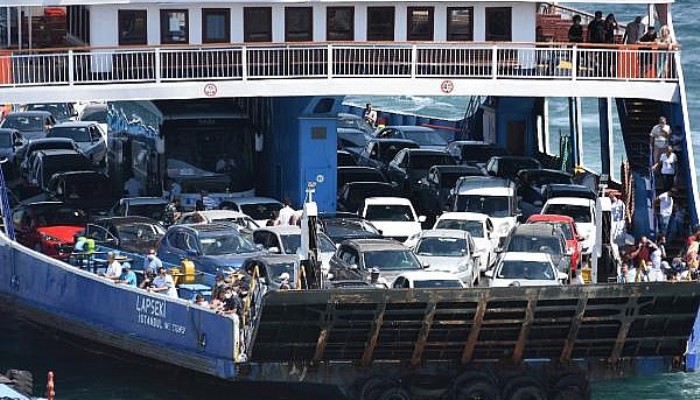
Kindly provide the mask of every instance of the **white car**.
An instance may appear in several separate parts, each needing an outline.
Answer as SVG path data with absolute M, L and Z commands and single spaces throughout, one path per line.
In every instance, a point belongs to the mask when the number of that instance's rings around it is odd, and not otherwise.
M 420 233 L 421 229 L 421 223 L 425 221 L 425 216 L 417 216 L 411 201 L 405 198 L 395 197 L 372 197 L 366 199 L 362 211 L 361 216 L 373 224 L 382 234 L 385 238 L 393 238 L 401 242 L 403 242 L 414 234 Z
M 568 279 L 568 275 L 558 271 L 551 258 L 548 254 L 543 253 L 509 252 L 504 254 L 496 267 L 485 274 L 489 281 L 489 287 L 530 286 L 558 286 L 563 285 L 563 282 Z
M 394 281 L 392 285 L 392 289 L 398 289 L 447 288 L 465 288 L 462 280 L 453 274 L 442 272 L 416 271 L 418 272 L 406 272 L 398 276 Z
M 458 277 L 468 287 L 474 286 L 478 283 L 479 273 L 478 265 L 480 264 L 479 257 L 472 252 L 476 245 L 468 232 L 460 230 L 437 229 L 423 232 L 413 251 L 424 266 L 429 266 L 429 271 L 444 272 Z
M 228 199 L 222 201 L 219 206 L 222 210 L 231 210 L 243 213 L 249 216 L 260 226 L 265 226 L 268 220 L 272 217 L 273 213 L 277 213 L 283 206 L 283 204 L 273 198 L 265 197 L 239 197 Z
M 596 205 L 595 201 L 587 198 L 567 197 L 556 197 L 548 199 L 542 209 L 541 214 L 555 214 L 568 216 L 574 219 L 577 232 L 583 237 L 582 246 L 582 254 L 587 255 L 591 253 L 595 244 L 597 231 L 596 228 Z
M 253 243 L 261 245 L 271 253 L 278 254 L 295 254 L 299 255 L 301 244 L 301 228 L 297 226 L 288 225 L 286 226 L 267 226 L 259 228 L 253 232 Z M 323 272 L 327 274 L 330 268 L 329 262 L 336 250 L 336 247 L 330 239 L 322 232 L 317 232 L 318 242 L 318 257 L 321 262 Z
M 436 221 L 433 229 L 456 229 L 469 232 L 475 244 L 475 248 L 474 253 L 480 256 L 479 269 L 482 273 L 489 269 L 497 259 L 495 251 L 499 244 L 499 238 L 494 235 L 494 225 L 488 215 L 479 213 L 465 212 L 444 212 Z
M 177 224 L 210 223 L 233 223 L 243 228 L 249 229 L 251 231 L 259 228 L 259 226 L 252 218 L 245 214 L 236 211 L 226 210 L 206 210 L 208 211 L 191 212 L 183 213 L 179 220 L 175 223 Z

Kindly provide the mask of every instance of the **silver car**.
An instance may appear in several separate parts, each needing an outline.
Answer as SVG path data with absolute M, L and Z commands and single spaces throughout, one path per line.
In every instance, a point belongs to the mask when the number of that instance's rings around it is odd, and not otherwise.
M 478 265 L 480 265 L 479 256 L 475 251 L 476 247 L 470 233 L 465 231 L 449 229 L 436 229 L 422 232 L 419 240 L 414 249 L 415 253 L 423 265 L 429 266 L 429 271 L 442 272 L 454 274 L 468 287 L 472 287 L 478 283 L 479 273 Z

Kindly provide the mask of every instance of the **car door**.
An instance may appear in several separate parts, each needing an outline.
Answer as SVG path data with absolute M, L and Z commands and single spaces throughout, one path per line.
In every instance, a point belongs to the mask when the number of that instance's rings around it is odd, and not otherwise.
M 91 139 L 93 152 L 93 160 L 96 162 L 101 162 L 105 159 L 106 155 L 106 141 L 104 140 L 104 136 L 100 129 L 98 125 L 94 125 L 89 127 L 89 131 Z

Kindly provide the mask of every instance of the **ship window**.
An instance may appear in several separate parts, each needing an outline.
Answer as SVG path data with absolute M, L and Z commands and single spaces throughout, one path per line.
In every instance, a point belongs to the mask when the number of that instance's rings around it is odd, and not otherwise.
M 170 44 L 187 43 L 189 42 L 188 33 L 188 10 L 161 10 L 161 44 Z
M 485 41 L 512 41 L 512 9 L 509 7 L 487 7 L 485 10 Z
M 147 10 L 118 10 L 119 45 L 143 45 L 147 44 Z
M 350 41 L 354 40 L 354 7 L 327 7 L 327 40 L 332 41 L 340 41 L 345 40 Z
M 230 9 L 202 9 L 202 39 L 203 43 L 226 43 L 230 42 Z
M 245 42 L 272 42 L 272 25 L 271 23 L 272 15 L 270 7 L 244 7 L 244 38 Z
M 447 41 L 473 41 L 473 7 L 447 7 Z
M 434 10 L 433 7 L 408 7 L 407 11 L 408 15 L 407 32 L 407 40 L 428 41 L 432 41 L 434 28 L 433 15 Z
M 394 7 L 367 7 L 367 40 L 374 41 L 394 41 L 394 30 L 395 18 Z
M 290 42 L 295 42 L 304 41 L 308 42 L 313 40 L 312 7 L 285 7 L 285 41 Z

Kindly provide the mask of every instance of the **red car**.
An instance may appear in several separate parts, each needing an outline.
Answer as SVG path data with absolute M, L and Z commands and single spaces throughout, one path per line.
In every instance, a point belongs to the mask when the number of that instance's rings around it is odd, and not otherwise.
M 17 241 L 23 245 L 50 256 L 64 261 L 68 259 L 74 245 L 74 238 L 77 233 L 85 229 L 87 222 L 87 215 L 83 211 L 60 202 L 49 201 L 26 204 L 22 206 L 13 213 L 13 219 Z
M 549 214 L 534 214 L 527 219 L 526 223 L 547 224 L 554 225 L 560 228 L 564 234 L 566 241 L 567 251 L 571 256 L 571 268 L 572 272 L 580 267 L 581 259 L 581 249 L 580 237 L 577 231 L 574 219 L 568 216 Z

